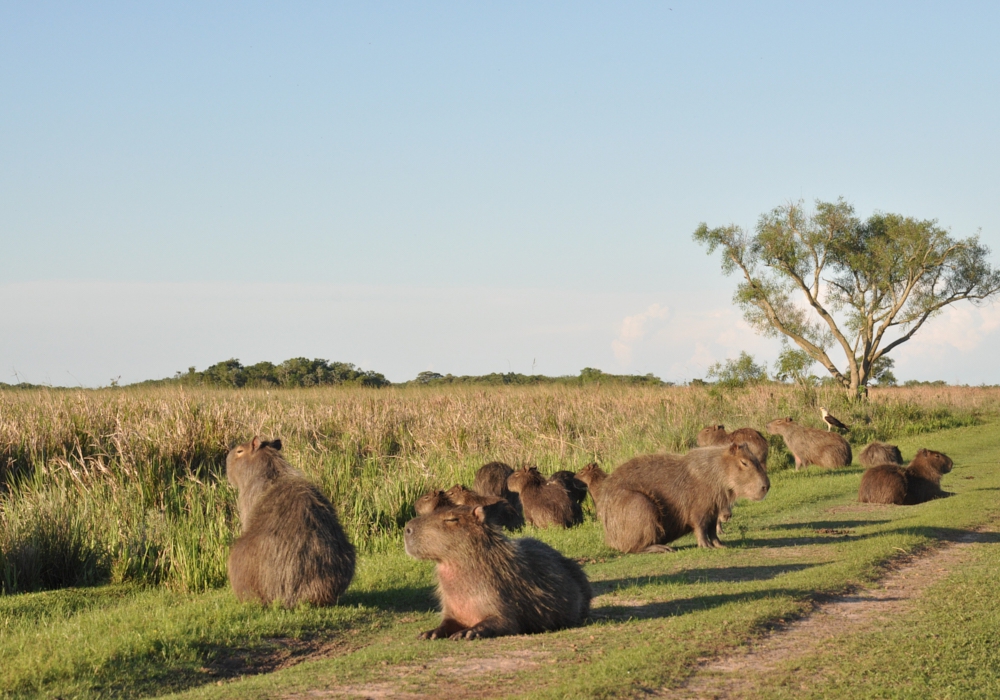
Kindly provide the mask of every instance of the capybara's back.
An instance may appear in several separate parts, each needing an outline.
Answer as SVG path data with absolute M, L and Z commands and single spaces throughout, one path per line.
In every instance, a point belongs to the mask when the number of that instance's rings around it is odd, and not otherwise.
M 508 488 L 519 495 L 525 520 L 536 527 L 569 527 L 582 522 L 582 510 L 579 503 L 573 500 L 564 486 L 560 483 L 547 481 L 536 468 L 526 466 L 515 470 L 508 479 Z
M 948 456 L 940 452 L 925 449 L 921 448 L 906 469 L 907 481 L 907 495 L 905 501 L 907 505 L 916 504 L 943 497 L 947 495 L 940 487 L 941 477 L 952 470 L 953 462 Z
M 711 446 L 723 446 L 731 444 L 744 444 L 762 466 L 766 467 L 769 450 L 769 445 L 766 438 L 757 430 L 750 428 L 740 428 L 730 433 L 726 432 L 724 425 L 713 425 L 702 429 L 698 434 L 696 439 L 698 447 Z
M 592 592 L 585 575 L 579 565 L 542 542 L 529 538 L 509 540 L 497 529 L 487 524 L 484 509 L 458 506 L 414 518 L 403 529 L 406 552 L 417 559 L 428 559 L 437 562 L 438 592 L 442 607 L 442 622 L 438 627 L 422 634 L 423 638 L 471 639 L 504 635 L 543 632 L 582 624 L 588 614 Z
M 903 469 L 895 464 L 887 463 L 868 468 L 863 474 L 860 482 L 858 501 L 864 503 L 904 505 L 907 489 L 907 478 Z
M 874 441 L 866 446 L 859 456 L 859 463 L 864 467 L 869 468 L 885 464 L 903 464 L 903 458 L 897 446 L 877 441 Z
M 255 437 L 252 441 L 233 448 L 227 457 L 227 478 L 239 490 L 238 503 L 241 520 L 241 535 L 233 544 L 228 564 L 230 582 L 239 600 L 257 600 L 266 604 L 276 600 L 289 607 L 303 601 L 318 605 L 334 605 L 353 579 L 355 563 L 354 549 L 343 532 L 332 504 L 317 487 L 308 481 L 280 457 L 280 441 L 268 442 Z
M 852 454 L 850 444 L 838 434 L 811 428 L 795 423 L 790 417 L 777 419 L 767 424 L 768 433 L 781 435 L 795 459 L 796 469 L 812 464 L 829 468 L 848 466 L 852 460 Z

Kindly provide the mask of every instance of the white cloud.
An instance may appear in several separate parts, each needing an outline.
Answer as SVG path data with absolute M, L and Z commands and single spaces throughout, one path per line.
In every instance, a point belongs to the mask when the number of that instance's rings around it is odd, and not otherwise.
M 653 302 L 644 312 L 630 316 L 625 317 L 621 323 L 618 338 L 611 343 L 614 356 L 622 365 L 627 366 L 631 363 L 633 352 L 633 347 L 644 339 L 648 332 L 647 325 L 650 321 L 659 320 L 665 320 L 669 314 L 669 308 Z

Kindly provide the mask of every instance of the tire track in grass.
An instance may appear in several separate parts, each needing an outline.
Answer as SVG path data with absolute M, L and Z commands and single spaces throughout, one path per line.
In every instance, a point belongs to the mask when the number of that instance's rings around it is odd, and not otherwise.
M 747 650 L 703 663 L 683 687 L 662 690 L 657 695 L 688 700 L 716 700 L 758 697 L 769 673 L 813 654 L 821 653 L 828 644 L 845 635 L 864 633 L 909 611 L 930 587 L 942 580 L 969 557 L 973 545 L 995 541 L 995 530 L 991 527 L 969 532 L 956 539 L 896 561 L 885 576 L 873 585 L 844 595 L 834 596 L 818 602 L 811 614 L 773 630 Z

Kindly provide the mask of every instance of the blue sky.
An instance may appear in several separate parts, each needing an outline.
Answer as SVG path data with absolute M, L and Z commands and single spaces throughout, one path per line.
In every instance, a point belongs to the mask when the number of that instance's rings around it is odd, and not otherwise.
M 248 363 L 302 355 L 352 362 L 402 381 L 421 371 L 575 373 L 585 365 L 616 372 L 655 373 L 674 382 L 702 376 L 708 365 L 746 350 L 772 362 L 779 346 L 752 333 L 729 302 L 734 284 L 690 237 L 699 223 L 753 225 L 759 214 L 787 201 L 847 198 L 864 217 L 876 209 L 937 220 L 959 237 L 980 232 L 1000 265 L 1000 139 L 996 126 L 1000 48 L 994 38 L 1000 6 L 974 3 L 544 3 L 214 3 L 65 5 L 32 2 L 0 5 L 0 235 L 6 260 L 0 278 L 0 379 L 90 386 L 156 377 L 235 356 Z M 936 319 L 896 354 L 898 377 L 1000 383 L 992 349 L 1000 338 L 1000 309 L 963 306 Z

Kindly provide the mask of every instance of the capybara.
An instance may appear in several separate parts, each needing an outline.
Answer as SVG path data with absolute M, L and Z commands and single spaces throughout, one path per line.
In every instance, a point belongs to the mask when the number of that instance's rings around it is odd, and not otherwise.
M 941 477 L 952 470 L 953 462 L 948 456 L 942 453 L 921 448 L 906 468 L 907 484 L 907 492 L 905 504 L 909 505 L 921 503 L 948 495 L 940 487 Z
M 576 478 L 586 485 L 596 508 L 598 505 L 598 501 L 601 487 L 608 474 L 596 463 L 591 463 L 576 473 Z
M 500 530 L 488 524 L 483 508 L 458 507 L 437 510 L 409 521 L 404 530 L 405 550 L 411 557 L 435 561 L 438 584 L 437 592 L 442 608 L 442 620 L 439 626 L 420 635 L 424 639 L 472 639 L 506 635 L 536 633 L 580 625 L 588 615 L 592 592 L 588 581 L 578 564 L 544 543 L 531 538 L 507 539 Z
M 442 490 L 433 490 L 422 496 L 415 502 L 414 509 L 417 515 L 423 515 L 431 512 L 439 508 L 443 508 L 452 507 L 456 505 L 448 496 L 446 492 Z
M 751 428 L 740 428 L 728 434 L 723 425 L 707 426 L 699 432 L 696 439 L 698 446 L 721 446 L 731 444 L 745 444 L 761 465 L 766 468 L 769 451 L 769 445 L 767 439 L 758 431 Z
M 473 484 L 473 490 L 484 496 L 493 496 L 505 499 L 517 510 L 522 510 L 518 495 L 510 491 L 507 485 L 507 481 L 513 470 L 507 463 L 495 461 L 483 465 L 477 472 Z
M 859 502 L 866 503 L 903 505 L 906 499 L 907 485 L 907 477 L 904 469 L 897 464 L 887 463 L 868 468 L 862 476 L 859 491 Z
M 567 492 L 572 500 L 580 504 L 585 500 L 588 492 L 587 485 L 576 478 L 576 474 L 567 470 L 560 470 L 548 477 L 548 482 L 555 482 L 561 484 Z
M 900 505 L 913 505 L 949 495 L 939 487 L 942 475 L 951 471 L 953 464 L 951 459 L 942 453 L 921 448 L 906 469 L 896 464 L 885 464 L 871 467 L 863 474 L 859 491 L 859 501 L 863 502 Z
M 333 506 L 320 490 L 281 458 L 281 440 L 265 441 L 255 436 L 252 441 L 235 447 L 227 455 L 226 468 L 228 481 L 238 489 L 238 506 L 241 522 L 241 534 L 233 544 L 228 564 L 230 582 L 238 600 L 256 599 L 266 604 L 276 600 L 291 608 L 302 600 L 317 605 L 334 605 L 353 579 L 355 565 L 355 551 L 341 527 Z
M 803 426 L 796 423 L 789 417 L 774 420 L 767 424 L 767 432 L 781 435 L 795 459 L 796 470 L 811 464 L 831 468 L 849 465 L 853 459 L 850 444 L 838 434 Z
M 580 504 L 571 498 L 569 493 L 561 483 L 548 481 L 539 472 L 536 467 L 525 467 L 515 470 L 508 478 L 508 489 L 519 494 L 525 520 L 536 527 L 546 527 L 550 526 L 569 527 L 582 522 L 583 516 Z
M 859 463 L 866 468 L 887 464 L 903 464 L 903 458 L 897 446 L 875 441 L 865 447 L 859 456 Z
M 708 447 L 695 449 L 684 455 L 658 454 L 637 457 L 620 466 L 600 484 L 596 511 L 604 527 L 606 545 L 624 552 L 661 552 L 672 551 L 666 544 L 693 530 L 699 547 L 724 547 L 718 538 L 717 524 L 720 514 L 729 510 L 737 498 L 763 499 L 771 486 L 766 471 L 744 445 L 731 445 L 727 447 Z
M 455 485 L 445 493 L 448 500 L 455 505 L 473 508 L 481 506 L 485 509 L 488 522 L 510 530 L 520 529 L 524 524 L 524 519 L 519 510 L 515 510 L 504 498 L 482 495 L 461 485 Z

